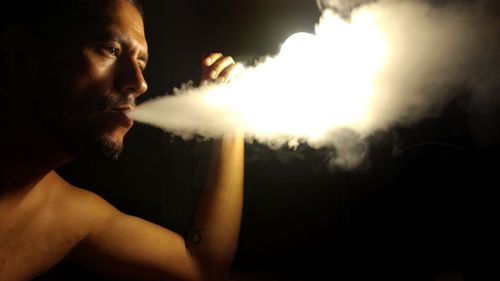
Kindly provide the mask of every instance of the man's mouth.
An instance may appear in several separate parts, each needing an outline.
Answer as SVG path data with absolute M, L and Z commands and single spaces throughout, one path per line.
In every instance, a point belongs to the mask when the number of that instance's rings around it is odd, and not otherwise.
M 133 122 L 127 115 L 127 113 L 133 110 L 134 106 L 130 104 L 123 104 L 125 105 L 121 105 L 111 108 L 109 111 L 113 116 L 118 123 L 122 124 L 128 128 L 132 127 L 133 123 Z
M 124 104 L 126 105 L 121 105 L 113 108 L 110 110 L 118 112 L 122 112 L 126 113 L 133 110 L 134 108 L 134 106 L 130 104 Z

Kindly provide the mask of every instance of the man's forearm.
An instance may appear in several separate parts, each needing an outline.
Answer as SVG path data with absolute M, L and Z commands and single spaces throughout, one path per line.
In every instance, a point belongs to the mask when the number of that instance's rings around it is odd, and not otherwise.
M 243 184 L 244 142 L 242 137 L 226 136 L 214 144 L 210 170 L 206 186 L 202 193 L 193 224 L 189 234 L 186 238 L 186 244 L 191 254 L 208 275 L 220 276 L 228 272 L 236 251 L 241 219 L 243 199 Z

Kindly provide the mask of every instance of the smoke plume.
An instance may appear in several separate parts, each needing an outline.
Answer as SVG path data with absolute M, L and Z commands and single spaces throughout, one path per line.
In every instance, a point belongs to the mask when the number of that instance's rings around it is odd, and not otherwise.
M 456 89 L 465 87 L 474 92 L 473 102 L 478 108 L 485 103 L 497 102 L 500 88 L 499 67 L 500 16 L 489 12 L 483 1 L 472 4 L 438 4 L 420 1 L 354 1 L 349 5 L 339 5 L 347 1 L 331 0 L 322 2 L 325 8 L 314 34 L 301 33 L 292 35 L 283 45 L 278 56 L 264 58 L 228 84 L 208 83 L 195 87 L 187 84 L 175 90 L 173 95 L 146 102 L 129 115 L 136 120 L 154 125 L 185 138 L 196 135 L 208 138 L 239 132 L 250 141 L 254 140 L 277 147 L 287 144 L 292 147 L 304 142 L 313 148 L 335 147 L 334 164 L 352 169 L 361 163 L 366 152 L 365 140 L 373 133 L 399 125 L 411 124 L 425 117 L 438 115 L 442 107 L 457 93 Z
M 334 11 L 346 19 L 348 19 L 353 9 L 365 4 L 376 1 L 374 0 L 316 0 L 319 8 L 322 10 L 329 9 Z

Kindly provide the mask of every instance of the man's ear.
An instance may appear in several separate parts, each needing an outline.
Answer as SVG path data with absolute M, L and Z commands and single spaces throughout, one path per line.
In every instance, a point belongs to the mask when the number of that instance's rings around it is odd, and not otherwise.
M 29 75 L 31 69 L 37 61 L 36 56 L 39 52 L 38 50 L 39 44 L 32 32 L 25 27 L 21 26 L 14 26 L 8 28 L 3 34 L 1 40 L 2 62 L 4 66 L 4 70 L 10 75 L 18 76 L 19 75 Z

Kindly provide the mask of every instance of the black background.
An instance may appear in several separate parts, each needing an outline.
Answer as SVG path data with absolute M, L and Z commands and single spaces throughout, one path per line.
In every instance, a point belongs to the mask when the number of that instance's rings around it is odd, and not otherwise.
M 443 116 L 411 126 L 377 134 L 370 142 L 370 156 L 364 169 L 352 172 L 326 170 L 324 162 L 331 149 L 314 150 L 302 145 L 295 151 L 284 149 L 274 151 L 258 144 L 247 144 L 245 200 L 240 244 L 234 266 L 233 279 L 241 280 L 435 280 L 439 271 L 459 269 L 470 280 L 497 280 L 498 231 L 494 230 L 498 221 L 498 146 L 478 147 L 470 133 L 467 115 L 464 109 L 466 98 L 460 97 L 444 110 Z M 144 5 L 146 31 L 150 47 L 150 61 L 146 74 L 150 90 L 141 100 L 164 94 L 184 82 L 198 79 L 202 55 L 214 51 L 221 51 L 248 63 L 262 56 L 275 54 L 284 40 L 291 34 L 301 31 L 312 32 L 320 14 L 314 0 L 177 0 L 161 1 L 145 0 Z M 210 146 L 209 142 L 185 141 L 148 126 L 136 124 L 127 137 L 125 150 L 119 161 L 75 162 L 62 168 L 61 173 L 71 182 L 96 192 L 123 211 L 149 220 L 181 233 L 187 230 L 205 176 Z M 70 264 L 64 263 L 44 277 L 65 280 L 99 280 L 90 274 Z

